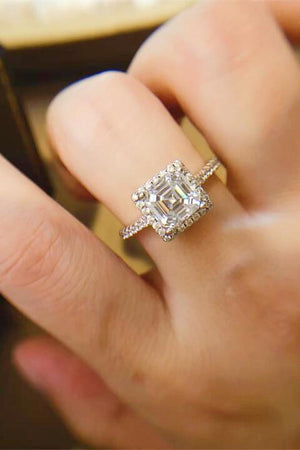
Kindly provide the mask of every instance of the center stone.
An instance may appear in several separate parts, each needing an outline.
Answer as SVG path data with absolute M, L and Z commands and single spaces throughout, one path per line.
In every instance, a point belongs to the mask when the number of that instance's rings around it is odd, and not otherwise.
M 199 190 L 194 188 L 187 179 L 184 173 L 167 173 L 160 178 L 159 181 L 146 192 L 145 201 L 146 206 L 149 208 L 152 214 L 163 227 L 170 228 L 177 227 L 186 219 L 195 213 L 201 207 L 201 194 Z

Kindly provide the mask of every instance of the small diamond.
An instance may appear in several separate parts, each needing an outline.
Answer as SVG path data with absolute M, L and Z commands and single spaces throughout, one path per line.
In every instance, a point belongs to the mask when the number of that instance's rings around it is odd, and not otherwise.
M 145 205 L 145 202 L 144 201 L 140 201 L 140 200 L 136 202 L 136 206 L 142 210 L 142 209 Z
M 176 169 L 181 169 L 182 165 L 181 161 L 179 160 L 175 160 L 177 161 L 174 161 L 173 165 L 174 165 Z
M 193 224 L 193 220 L 194 219 L 190 218 L 189 219 L 188 218 L 186 222 L 187 226 L 191 226 Z
M 157 231 L 160 236 L 165 236 L 166 232 L 166 230 L 165 229 L 160 227 Z
M 141 211 L 146 215 L 150 214 L 151 211 L 149 207 L 145 206 L 143 207 L 142 207 Z
M 172 173 L 172 171 L 173 173 L 176 169 L 173 163 L 171 165 L 170 163 L 167 167 L 167 171 Z
M 163 235 L 163 240 L 167 242 L 172 240 L 175 235 L 165 235 L 164 237 Z
M 160 228 L 160 224 L 159 223 L 155 221 L 152 225 L 154 230 L 156 231 Z

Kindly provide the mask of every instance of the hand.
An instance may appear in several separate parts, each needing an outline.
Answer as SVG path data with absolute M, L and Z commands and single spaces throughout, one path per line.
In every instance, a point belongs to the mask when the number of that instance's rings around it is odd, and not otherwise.
M 215 204 L 214 210 L 171 243 L 165 244 L 150 230 L 141 231 L 138 238 L 157 266 L 146 278 L 139 277 L 87 230 L 4 161 L 0 158 L 0 289 L 9 300 L 66 346 L 47 340 L 28 341 L 17 349 L 15 359 L 23 373 L 56 404 L 72 428 L 93 445 L 133 448 L 177 447 L 192 448 L 297 448 L 300 444 L 300 330 L 299 275 L 300 237 L 299 233 L 300 157 L 300 73 L 298 64 L 276 21 L 264 3 L 245 1 L 234 2 L 211 1 L 200 4 L 180 15 L 152 36 L 137 54 L 128 74 L 108 73 L 88 79 L 66 90 L 54 102 L 49 111 L 49 129 L 52 142 L 65 165 L 93 196 L 105 203 L 125 224 L 137 218 L 137 212 L 130 200 L 131 192 L 169 162 L 179 157 L 193 172 L 204 164 L 166 108 L 177 116 L 185 112 L 203 133 L 228 170 L 228 186 L 214 177 L 205 185 Z M 289 4 L 300 15 L 299 4 Z

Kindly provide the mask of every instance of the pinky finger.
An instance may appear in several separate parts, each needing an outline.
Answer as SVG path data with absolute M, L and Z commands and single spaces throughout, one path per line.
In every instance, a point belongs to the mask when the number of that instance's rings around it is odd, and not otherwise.
M 125 405 L 108 389 L 100 378 L 78 358 L 52 338 L 39 337 L 29 339 L 19 344 L 14 351 L 14 362 L 18 369 L 27 381 L 35 388 L 47 396 L 61 414 L 67 425 L 81 440 L 98 448 L 149 448 L 154 449 L 171 447 L 148 424 Z

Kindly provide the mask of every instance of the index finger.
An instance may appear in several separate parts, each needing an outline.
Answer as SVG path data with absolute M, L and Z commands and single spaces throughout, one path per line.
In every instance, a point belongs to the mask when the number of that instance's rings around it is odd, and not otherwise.
M 166 308 L 157 292 L 133 272 L 96 237 L 22 175 L 0 156 L 0 292 L 17 308 L 36 323 L 69 347 L 107 380 L 113 388 L 119 387 L 118 393 L 126 395 L 126 400 L 131 397 L 135 384 L 131 374 L 144 370 L 147 363 L 149 376 L 152 365 L 158 367 L 156 359 L 161 357 L 168 327 Z

